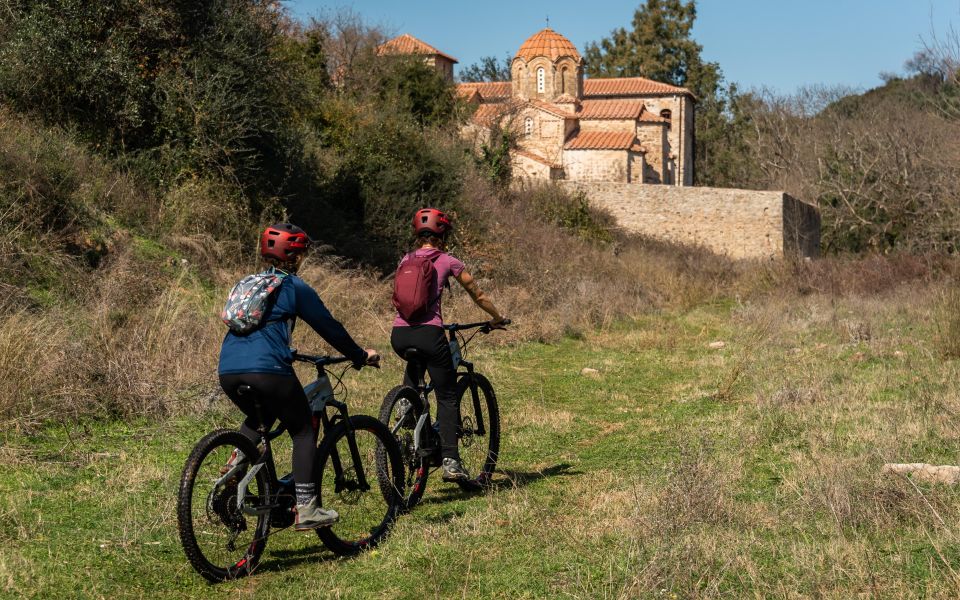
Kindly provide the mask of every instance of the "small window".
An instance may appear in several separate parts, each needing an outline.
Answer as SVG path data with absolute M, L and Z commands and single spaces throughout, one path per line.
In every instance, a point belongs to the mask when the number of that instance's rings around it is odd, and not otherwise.
M 560 94 L 566 93 L 566 82 L 569 70 L 567 67 L 564 67 L 561 72 L 560 89 Z
M 527 137 L 531 136 L 533 132 L 533 118 L 527 117 L 524 122 L 524 136 Z
M 537 93 L 544 93 L 545 89 L 545 70 L 542 66 L 536 70 L 537 80 Z
M 665 109 L 660 112 L 660 116 L 667 121 L 668 129 L 672 123 L 671 119 L 672 117 L 672 112 L 668 109 Z

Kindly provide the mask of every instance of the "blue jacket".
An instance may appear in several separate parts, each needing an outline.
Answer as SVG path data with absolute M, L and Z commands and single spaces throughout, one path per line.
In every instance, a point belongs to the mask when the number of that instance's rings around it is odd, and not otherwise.
M 335 349 L 352 360 L 357 365 L 366 361 L 366 353 L 352 338 L 342 325 L 330 313 L 320 299 L 316 291 L 300 278 L 290 274 L 273 293 L 264 316 L 264 325 L 249 334 L 241 335 L 228 331 L 222 343 L 218 370 L 218 374 L 255 373 L 294 374 L 290 335 L 296 318 L 301 318 Z

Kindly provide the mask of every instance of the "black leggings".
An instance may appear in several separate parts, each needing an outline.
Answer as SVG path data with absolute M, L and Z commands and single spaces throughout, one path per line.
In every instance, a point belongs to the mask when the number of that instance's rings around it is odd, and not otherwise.
M 448 342 L 441 327 L 432 325 L 416 325 L 418 326 L 394 327 L 391 336 L 391 344 L 395 352 L 402 358 L 406 349 L 415 348 L 426 356 L 426 369 L 429 373 L 431 382 L 436 390 L 437 404 L 437 418 L 441 442 L 441 457 L 459 459 L 456 431 L 460 420 L 459 407 L 455 394 L 456 388 L 456 375 Z M 407 363 L 403 384 L 415 387 L 424 375 L 423 366 L 412 363 Z
M 256 430 L 259 424 L 251 395 L 240 396 L 237 392 L 239 385 L 250 385 L 261 398 L 261 409 L 265 427 L 269 430 L 277 417 L 287 430 L 293 441 L 292 466 L 294 481 L 299 484 L 313 484 L 313 464 L 316 447 L 316 440 L 310 407 L 302 387 L 296 376 L 256 373 L 220 375 L 219 380 L 224 392 L 247 417 L 239 430 L 256 444 L 260 437 Z

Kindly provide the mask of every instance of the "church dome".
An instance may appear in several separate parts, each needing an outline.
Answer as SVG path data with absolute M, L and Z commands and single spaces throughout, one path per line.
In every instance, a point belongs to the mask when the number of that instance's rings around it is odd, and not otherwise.
M 577 62 L 581 61 L 581 57 L 572 42 L 564 36 L 554 31 L 548 27 L 538 32 L 525 41 L 518 50 L 516 57 L 528 60 L 538 57 L 548 57 L 552 62 L 562 57 L 571 57 Z

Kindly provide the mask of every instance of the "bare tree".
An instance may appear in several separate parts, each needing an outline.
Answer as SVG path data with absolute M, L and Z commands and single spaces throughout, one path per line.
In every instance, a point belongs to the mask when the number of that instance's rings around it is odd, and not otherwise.
M 936 107 L 947 118 L 960 119 L 960 33 L 951 25 L 942 36 L 932 29 L 929 38 L 923 41 L 923 46 L 905 66 L 909 72 L 926 76 L 934 80 L 937 90 L 934 98 Z
M 960 123 L 930 106 L 910 104 L 894 93 L 850 94 L 848 89 L 809 88 L 789 96 L 756 91 L 748 107 L 752 134 L 748 145 L 758 180 L 750 182 L 750 187 L 785 190 L 794 195 L 818 203 L 823 214 L 823 240 L 828 250 L 885 251 L 900 249 L 911 251 L 958 251 L 960 241 Z

